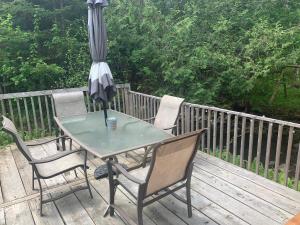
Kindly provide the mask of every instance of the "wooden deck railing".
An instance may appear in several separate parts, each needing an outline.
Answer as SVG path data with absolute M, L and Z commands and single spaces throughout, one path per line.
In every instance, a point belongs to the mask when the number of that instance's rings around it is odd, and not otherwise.
M 188 103 L 184 103 L 181 108 L 181 112 L 179 116 L 176 133 L 180 134 L 192 131 L 201 128 L 207 128 L 207 133 L 202 137 L 201 144 L 201 150 L 238 165 L 270 179 L 277 181 L 281 180 L 286 186 L 293 186 L 294 190 L 299 190 L 300 158 L 300 124 L 244 113 L 232 111 L 214 107 Z M 130 114 L 141 119 L 154 116 L 159 106 L 160 98 L 158 97 L 131 91 L 129 93 Z
M 201 139 L 201 150 L 238 165 L 246 169 L 251 170 L 267 178 L 279 181 L 287 186 L 293 186 L 294 190 L 299 190 L 300 160 L 300 124 L 283 121 L 219 108 L 189 103 L 184 103 L 181 108 L 175 134 L 181 134 L 201 128 L 207 128 L 207 132 Z M 35 132 L 43 136 L 53 134 L 55 127 L 53 119 L 54 111 L 54 107 L 52 97 L 52 93 L 63 92 L 68 92 L 78 90 L 84 91 L 88 112 L 101 110 L 101 105 L 92 102 L 86 92 L 88 88 L 78 88 L 19 93 L 5 94 L 0 95 L 0 112 L 13 120 L 17 126 L 23 133 L 30 134 Z M 131 91 L 129 84 L 119 84 L 117 87 L 117 94 L 109 106 L 109 108 L 129 114 L 142 119 L 155 116 L 160 103 L 159 97 Z
M 52 93 L 57 93 L 77 91 L 83 91 L 84 93 L 87 108 L 88 112 L 97 111 L 101 110 L 101 105 L 92 101 L 87 93 L 87 87 L 77 88 L 61 89 L 41 91 L 27 92 L 18 93 L 0 94 L 0 110 L 1 114 L 8 116 L 16 125 L 20 131 L 30 135 L 30 134 L 37 133 L 41 136 L 49 135 L 53 134 L 55 127 L 53 118 L 54 114 L 54 105 L 52 97 Z M 108 107 L 118 111 L 125 112 L 126 110 L 125 97 L 129 95 L 124 93 L 131 89 L 129 84 L 117 84 L 117 95 L 113 99 L 113 100 Z

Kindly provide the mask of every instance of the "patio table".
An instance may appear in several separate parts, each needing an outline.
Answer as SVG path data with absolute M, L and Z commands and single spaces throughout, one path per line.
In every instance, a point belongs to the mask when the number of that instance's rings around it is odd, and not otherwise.
M 89 152 L 105 160 L 105 159 L 112 158 L 122 153 L 149 146 L 173 136 L 162 130 L 155 127 L 151 124 L 142 120 L 123 113 L 112 110 L 108 110 L 108 116 L 117 118 L 117 128 L 113 130 L 105 126 L 103 111 L 88 113 L 84 115 L 65 117 L 53 117 L 61 130 L 72 139 Z

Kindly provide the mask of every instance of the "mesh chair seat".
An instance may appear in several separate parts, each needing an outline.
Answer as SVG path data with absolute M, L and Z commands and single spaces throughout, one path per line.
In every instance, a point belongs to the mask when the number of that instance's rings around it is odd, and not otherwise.
M 71 154 L 62 158 L 55 160 L 51 162 L 38 164 L 36 166 L 41 176 L 46 177 L 50 177 L 56 174 L 61 173 L 61 171 L 66 171 L 79 166 L 84 166 L 84 162 L 82 158 L 81 158 L 79 154 Z

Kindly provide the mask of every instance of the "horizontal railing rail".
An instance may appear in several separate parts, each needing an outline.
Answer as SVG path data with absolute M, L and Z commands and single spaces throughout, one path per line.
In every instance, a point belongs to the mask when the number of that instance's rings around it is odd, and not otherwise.
M 52 97 L 52 93 L 61 93 L 77 91 L 83 91 L 88 112 L 97 111 L 101 110 L 101 104 L 98 103 L 91 100 L 87 92 L 87 87 L 76 88 L 62 89 L 39 91 L 16 93 L 0 94 L 0 113 L 11 118 L 21 132 L 30 137 L 51 135 L 54 134 L 55 129 L 54 116 L 55 115 L 54 104 Z M 125 93 L 130 90 L 130 84 L 116 84 L 117 91 L 116 95 L 108 106 L 109 108 L 126 113 L 126 96 L 129 95 Z
M 207 132 L 202 137 L 200 150 L 236 164 L 246 169 L 293 188 L 299 191 L 300 159 L 300 124 L 239 112 L 208 106 L 188 103 L 184 103 L 181 108 L 179 117 L 176 128 L 176 134 L 181 134 L 202 128 L 206 128 Z M 131 91 L 129 93 L 130 114 L 141 119 L 143 119 L 155 116 L 159 106 L 160 99 L 159 97 Z
M 249 170 L 287 186 L 292 187 L 296 190 L 299 190 L 300 163 L 300 124 L 239 112 L 208 106 L 188 103 L 186 102 L 181 106 L 179 118 L 176 125 L 175 134 L 181 134 L 206 127 L 207 131 L 201 138 L 200 150 L 215 156 Z M 85 96 L 86 106 L 89 112 L 101 110 L 101 105 L 92 101 L 87 93 L 87 87 L 76 88 L 5 94 L 0 94 L 0 113 L 12 119 L 20 131 L 25 135 L 32 135 L 31 138 L 35 138 L 37 134 L 40 136 L 53 135 L 56 128 L 53 118 L 55 113 L 52 96 L 53 93 L 77 91 L 83 91 Z M 160 103 L 160 97 L 154 96 L 132 91 L 130 89 L 130 84 L 117 84 L 117 94 L 109 105 L 109 108 L 126 113 L 141 119 L 155 117 Z

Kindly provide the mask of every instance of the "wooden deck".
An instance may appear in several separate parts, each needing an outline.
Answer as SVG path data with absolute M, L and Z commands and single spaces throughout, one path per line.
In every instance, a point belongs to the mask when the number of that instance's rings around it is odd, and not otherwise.
M 260 225 L 269 225 L 284 224 L 287 220 L 300 211 L 300 193 L 280 185 L 233 165 L 199 152 L 197 156 L 192 181 L 192 192 L 193 218 L 187 218 L 186 206 L 171 196 L 165 198 L 149 206 L 144 209 L 144 223 L 151 225 L 159 224 L 168 225 L 182 225 L 186 224 L 195 225 L 207 224 L 212 225 L 218 224 L 239 225 L 251 224 Z M 39 192 L 31 190 L 31 168 L 24 158 L 13 145 L 0 151 L 0 177 L 1 181 L 0 202 L 0 225 L 21 224 L 19 225 L 46 224 L 50 225 L 93 224 L 104 225 L 109 224 L 120 225 L 125 223 L 117 216 L 103 218 L 103 213 L 107 205 L 108 195 L 108 183 L 106 179 L 99 181 L 93 180 L 93 172 L 96 166 L 104 163 L 100 160 L 91 156 L 89 162 L 90 181 L 93 188 L 94 199 L 90 199 L 87 190 L 77 192 L 59 200 L 44 205 L 44 217 L 39 217 Z M 68 190 L 74 186 L 84 184 L 82 173 L 77 179 L 71 172 L 43 182 L 44 187 L 48 187 L 45 195 L 49 196 Z M 133 200 L 121 187 L 117 192 L 116 203 L 127 211 L 131 218 L 136 221 L 136 211 Z M 41 147 L 32 149 L 33 155 L 41 157 L 46 155 L 56 153 L 55 144 L 46 144 Z M 128 164 L 134 164 L 134 160 L 120 156 L 120 160 Z M 184 197 L 184 189 L 179 194 Z M 138 158 L 138 153 L 134 153 Z

